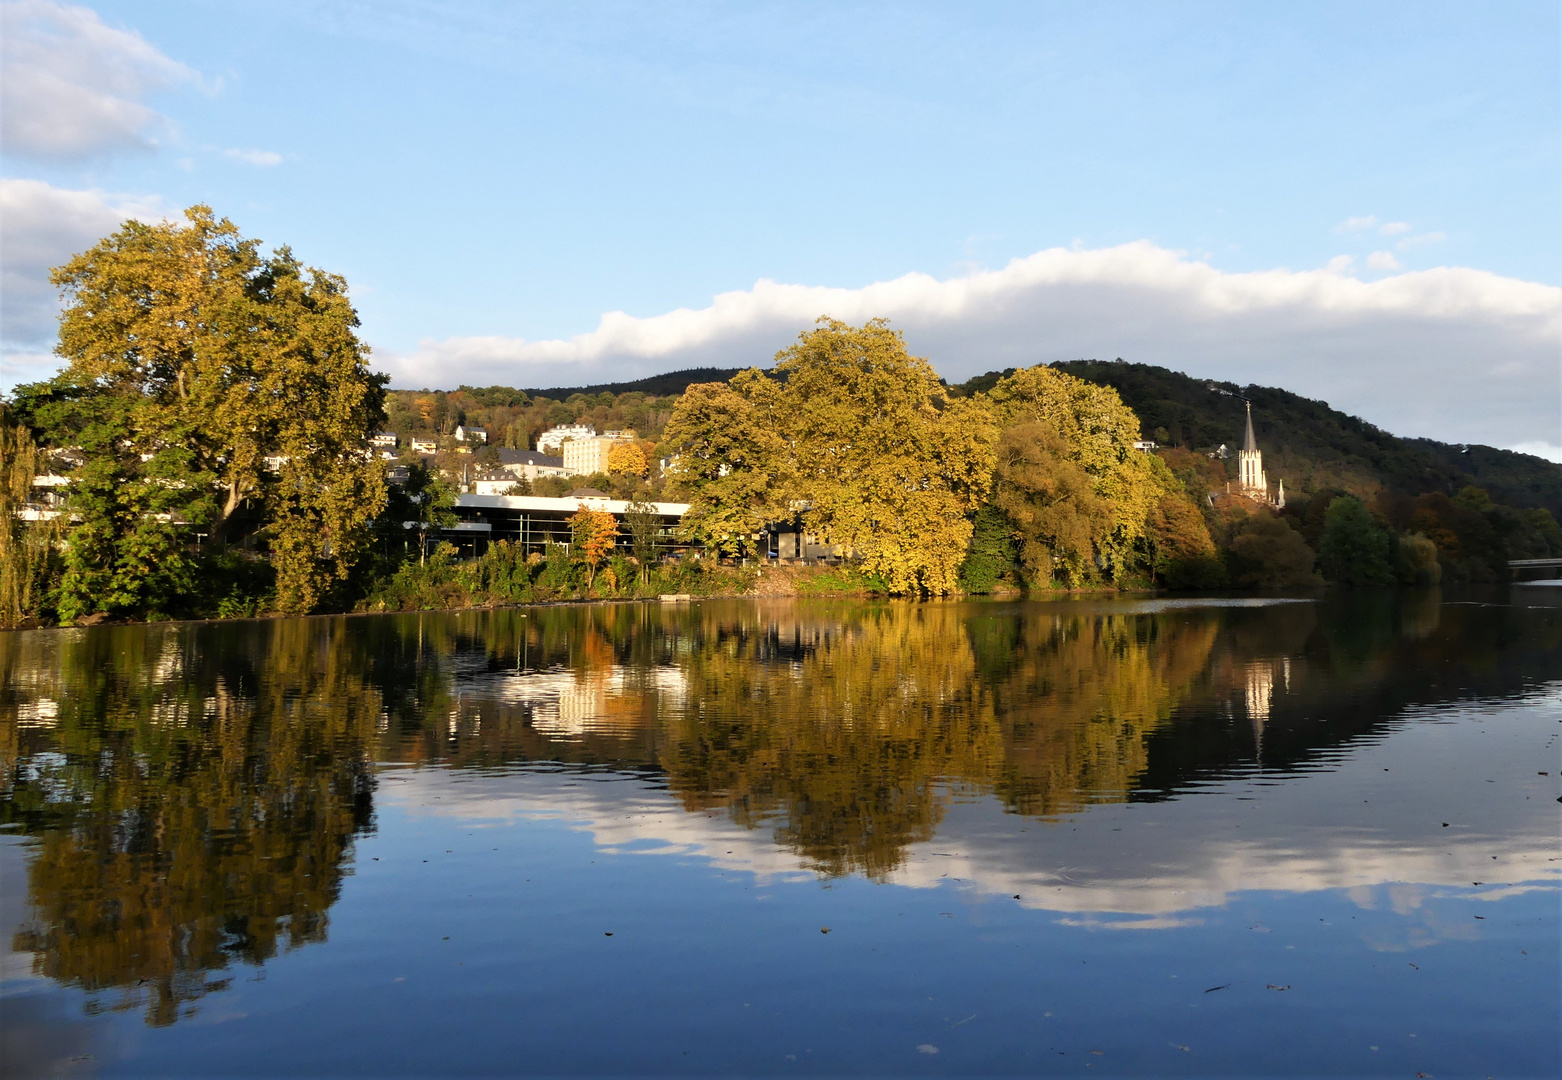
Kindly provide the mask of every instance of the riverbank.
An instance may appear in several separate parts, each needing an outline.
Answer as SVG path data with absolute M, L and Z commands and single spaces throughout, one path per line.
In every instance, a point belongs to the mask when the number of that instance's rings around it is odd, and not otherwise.
M 422 564 L 408 563 L 398 568 L 354 605 L 313 613 L 311 617 L 442 611 L 488 610 L 508 607 L 555 606 L 746 597 L 867 599 L 891 596 L 885 581 L 849 566 L 813 564 L 748 564 L 699 560 L 667 564 L 641 576 L 630 566 L 622 579 L 608 567 L 594 576 L 589 586 L 549 572 L 546 559 L 518 566 L 495 565 L 495 559 L 456 561 L 436 556 Z M 126 619 L 97 614 L 66 625 L 77 627 L 164 622 L 218 622 L 299 617 L 267 607 L 267 597 L 254 597 L 235 602 L 224 601 L 211 616 Z M 1154 587 L 1062 589 L 1029 592 L 1005 583 L 982 596 L 997 600 L 1105 596 L 1160 592 Z M 55 624 L 31 622 L 8 629 L 20 630 L 54 628 Z

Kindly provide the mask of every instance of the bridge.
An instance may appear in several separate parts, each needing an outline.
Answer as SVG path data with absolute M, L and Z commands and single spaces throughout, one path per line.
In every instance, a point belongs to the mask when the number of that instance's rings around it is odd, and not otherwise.
M 1525 559 L 1509 560 L 1507 564 L 1515 580 L 1519 580 L 1522 573 L 1552 571 L 1551 576 L 1562 577 L 1562 558 L 1542 558 L 1540 559 Z

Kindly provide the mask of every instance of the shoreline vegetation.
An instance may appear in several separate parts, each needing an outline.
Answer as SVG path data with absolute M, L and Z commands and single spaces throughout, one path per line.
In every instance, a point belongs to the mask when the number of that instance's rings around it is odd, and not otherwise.
M 84 618 L 68 626 L 26 622 L 0 628 L 0 632 L 46 629 L 276 620 L 294 618 L 326 618 L 427 613 L 451 613 L 515 609 L 662 603 L 688 603 L 719 599 L 905 599 L 888 591 L 882 580 L 868 577 L 847 566 L 808 566 L 762 567 L 722 566 L 719 580 L 714 572 L 701 592 L 624 592 L 611 595 L 602 594 L 478 600 L 400 607 L 362 605 L 350 610 L 312 612 L 303 615 L 278 611 L 260 611 L 245 615 L 219 615 L 138 619 L 101 616 Z M 981 594 L 956 591 L 941 596 L 919 598 L 942 600 L 1048 600 L 1119 596 L 1174 595 L 1173 590 L 1127 585 L 1120 587 L 1053 588 L 1037 593 L 1010 586 Z
M 63 299 L 55 377 L 0 398 L 0 627 L 488 607 L 681 595 L 1064 595 L 1075 592 L 1277 590 L 1505 581 L 1511 559 L 1562 557 L 1562 466 L 1503 451 L 1400 439 L 1285 391 L 1207 383 L 1145 365 L 1072 362 L 995 371 L 952 387 L 882 319 L 855 327 L 824 316 L 769 365 L 645 379 L 631 389 L 548 393 L 501 387 L 392 391 L 370 365 L 344 279 L 300 263 L 286 246 L 270 252 L 200 205 L 181 223 L 129 223 L 52 273 Z M 600 473 L 503 478 L 504 494 L 577 498 L 547 543 L 504 539 L 455 547 L 461 494 L 480 494 L 472 477 L 501 477 L 502 451 L 536 451 L 543 431 L 609 431 Z M 1250 425 L 1242 452 L 1234 419 L 1258 405 L 1259 448 Z M 672 529 L 652 509 L 671 500 L 689 507 Z M 603 494 L 629 507 L 616 515 L 588 501 Z

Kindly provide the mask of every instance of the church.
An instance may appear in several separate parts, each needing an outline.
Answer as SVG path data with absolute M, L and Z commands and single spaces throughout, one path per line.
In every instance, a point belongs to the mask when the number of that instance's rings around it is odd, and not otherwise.
M 1276 496 L 1271 496 L 1262 462 L 1262 454 L 1257 447 L 1251 417 L 1251 403 L 1247 403 L 1246 427 L 1242 450 L 1238 453 L 1238 494 L 1264 503 L 1278 510 L 1285 506 L 1283 479 L 1279 482 Z

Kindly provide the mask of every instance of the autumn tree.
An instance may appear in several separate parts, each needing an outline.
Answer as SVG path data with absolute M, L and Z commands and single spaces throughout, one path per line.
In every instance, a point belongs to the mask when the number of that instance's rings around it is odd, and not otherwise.
M 382 469 L 362 452 L 366 437 L 382 423 L 383 377 L 368 371 L 368 351 L 355 334 L 358 321 L 341 277 L 304 267 L 285 247 L 269 255 L 204 205 L 186 211 L 186 222 L 149 225 L 133 221 L 51 274 L 65 301 L 56 352 L 68 365 L 47 388 L 31 388 L 36 422 L 56 445 L 80 447 L 84 460 L 72 477 L 70 509 L 79 522 L 68 544 L 60 614 L 68 619 L 95 611 L 149 612 L 189 586 L 192 530 L 232 536 L 245 506 L 258 507 L 277 576 L 278 602 L 285 611 L 313 609 L 334 582 L 344 579 L 366 544 L 369 524 L 385 503 Z
M 786 512 L 788 449 L 781 433 L 781 389 L 757 370 L 740 374 L 729 383 L 690 384 L 675 409 L 663 439 L 673 452 L 671 471 L 674 490 L 688 498 L 690 506 L 681 527 L 685 537 L 705 544 L 720 552 L 743 554 L 756 550 L 754 536 L 770 522 Z
M 1213 588 L 1223 583 L 1224 574 L 1206 524 L 1198 508 L 1184 495 L 1166 494 L 1152 509 L 1146 522 L 1151 551 L 1151 568 L 1157 579 L 1171 588 Z
M 576 513 L 566 520 L 571 533 L 572 556 L 587 569 L 586 592 L 590 594 L 598 568 L 611 555 L 616 538 L 617 524 L 612 514 L 591 508 L 582 503 Z
M 1030 421 L 1006 429 L 998 441 L 993 479 L 992 504 L 1008 518 L 1019 542 L 1020 561 L 1030 582 L 1045 586 L 1055 577 L 1067 585 L 1078 586 L 1094 575 L 1096 546 L 1106 536 L 1111 524 L 1111 511 L 1096 494 L 1091 477 L 1072 459 L 1071 447 L 1050 423 Z
M 1037 488 L 1026 496 L 1033 506 L 1057 506 L 1052 527 L 1066 530 L 1053 535 L 1033 532 L 1022 538 L 1046 548 L 1065 582 L 1079 585 L 1099 572 L 1114 579 L 1148 567 L 1150 560 L 1149 518 L 1164 497 L 1184 490 L 1160 458 L 1134 450 L 1140 422 L 1113 388 L 1092 384 L 1043 365 L 1012 372 L 995 384 L 989 394 L 997 420 L 1006 429 L 1026 428 L 1034 464 L 1024 470 L 1027 476 L 1052 486 Z M 1052 488 L 1070 493 L 1060 503 Z M 1094 502 L 1085 499 L 1083 487 L 1087 483 Z
M 777 356 L 776 375 L 785 379 L 783 423 L 787 438 L 792 491 L 803 501 L 807 530 L 856 554 L 866 572 L 884 577 L 894 592 L 946 593 L 954 589 L 972 530 L 970 517 L 984 499 L 992 473 L 995 430 L 983 401 L 947 398 L 929 361 L 909 354 L 901 334 L 880 318 L 856 328 L 832 319 L 821 319 L 819 325 Z
M 858 328 L 823 318 L 818 327 L 778 354 L 774 378 L 752 369 L 728 383 L 691 386 L 669 422 L 665 439 L 675 454 L 674 477 L 692 503 L 686 525 L 691 535 L 724 550 L 753 551 L 753 536 L 771 521 L 802 514 L 807 531 L 850 552 L 866 572 L 884 576 L 894 592 L 946 593 L 954 588 L 971 533 L 970 516 L 981 503 L 991 478 L 993 428 L 982 402 L 948 398 L 928 361 L 909 355 L 900 334 L 878 319 Z
M 644 450 L 635 442 L 619 442 L 610 447 L 607 460 L 608 473 L 635 476 L 644 476 L 648 470 L 649 464 Z

